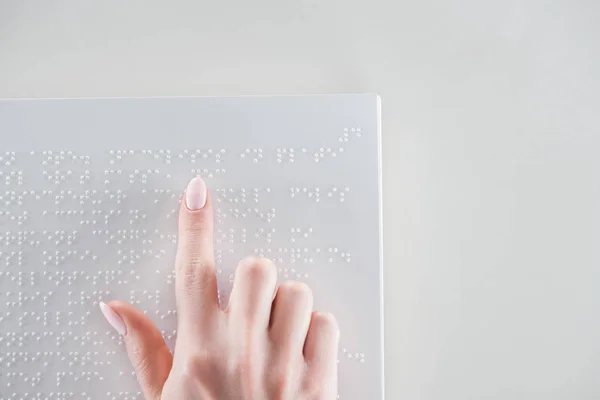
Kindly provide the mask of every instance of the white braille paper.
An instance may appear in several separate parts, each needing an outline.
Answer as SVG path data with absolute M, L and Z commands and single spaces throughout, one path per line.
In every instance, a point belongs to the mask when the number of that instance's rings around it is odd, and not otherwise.
M 357 400 L 383 398 L 381 254 L 380 103 L 377 95 L 321 95 L 266 97 L 0 100 L 0 400 L 29 399 L 143 399 L 119 336 L 105 323 L 97 303 L 120 298 L 143 310 L 156 322 L 171 348 L 176 339 L 173 268 L 178 207 L 184 187 L 193 176 L 202 176 L 211 190 L 215 207 L 215 237 L 217 270 L 221 302 L 227 302 L 236 263 L 247 254 L 271 258 L 278 266 L 280 278 L 306 281 L 314 291 L 316 309 L 334 312 L 341 328 L 339 359 L 339 399 Z

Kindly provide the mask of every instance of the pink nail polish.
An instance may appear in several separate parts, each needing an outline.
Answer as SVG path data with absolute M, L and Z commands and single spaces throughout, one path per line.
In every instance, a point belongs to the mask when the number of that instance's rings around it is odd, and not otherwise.
M 99 305 L 102 312 L 104 316 L 109 323 L 120 335 L 125 336 L 127 332 L 126 326 L 123 320 L 113 309 L 103 302 L 100 302 Z
M 186 190 L 186 204 L 188 208 L 193 211 L 199 210 L 203 208 L 206 204 L 207 198 L 207 188 L 205 182 L 200 178 L 198 177 L 191 180 Z

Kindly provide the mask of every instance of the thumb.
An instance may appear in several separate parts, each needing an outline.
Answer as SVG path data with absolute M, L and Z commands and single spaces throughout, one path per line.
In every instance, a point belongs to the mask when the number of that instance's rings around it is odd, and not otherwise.
M 147 400 L 159 400 L 162 390 L 170 372 L 172 364 L 172 355 L 159 331 L 152 321 L 138 309 L 126 303 L 118 301 L 113 301 L 108 304 L 100 303 L 100 307 L 103 314 L 112 327 L 123 337 L 130 361 L 135 370 L 138 381 Z

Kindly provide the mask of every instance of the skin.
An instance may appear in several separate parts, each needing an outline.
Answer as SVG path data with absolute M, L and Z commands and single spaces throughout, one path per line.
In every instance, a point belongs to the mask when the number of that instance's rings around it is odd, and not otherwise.
M 184 196 L 179 215 L 179 238 L 176 262 L 176 297 L 178 321 L 177 341 L 173 355 L 168 349 L 158 329 L 141 311 L 124 302 L 112 301 L 108 306 L 124 326 L 124 340 L 130 360 L 136 372 L 137 378 L 147 400 L 227 400 L 231 399 L 260 400 L 334 400 L 337 396 L 337 357 L 339 338 L 339 329 L 334 316 L 328 313 L 313 311 L 313 296 L 309 287 L 302 282 L 286 281 L 277 286 L 277 269 L 271 260 L 251 257 L 243 260 L 237 266 L 232 293 L 226 310 L 219 309 L 217 297 L 217 283 L 213 245 L 213 207 L 208 189 L 203 208 L 191 211 Z

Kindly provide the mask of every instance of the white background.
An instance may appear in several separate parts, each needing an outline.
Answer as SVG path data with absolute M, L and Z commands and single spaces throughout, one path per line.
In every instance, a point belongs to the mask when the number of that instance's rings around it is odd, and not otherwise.
M 462 400 L 467 399 L 598 399 L 600 391 L 600 172 L 600 3 L 593 1 L 466 1 L 329 1 L 56 1 L 0 0 L 0 97 L 56 97 L 275 94 L 378 92 L 383 101 L 385 278 L 386 282 L 386 387 L 388 399 Z

